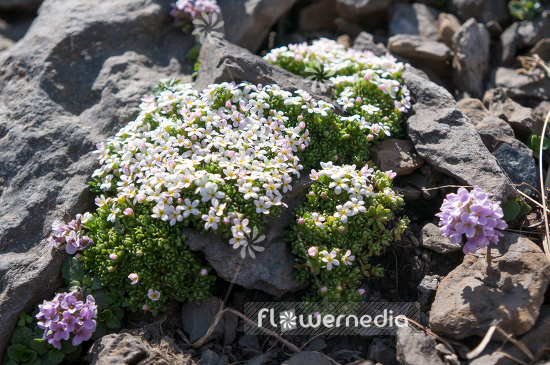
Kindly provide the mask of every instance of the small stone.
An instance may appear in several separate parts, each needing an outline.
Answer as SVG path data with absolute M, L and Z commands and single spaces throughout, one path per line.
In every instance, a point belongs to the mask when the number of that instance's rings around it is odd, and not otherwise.
M 368 349 L 367 356 L 368 358 L 377 362 L 386 365 L 398 365 L 399 363 L 397 360 L 395 346 L 391 344 L 385 339 L 379 338 L 375 338 L 370 345 Z
M 440 279 L 439 275 L 426 275 L 422 280 L 418 286 L 418 290 L 423 294 L 429 295 L 430 294 L 436 291 L 439 285 L 439 279 Z
M 225 354 L 221 354 L 223 355 L 220 355 L 217 363 L 215 364 L 218 365 L 229 365 L 229 358 Z M 200 365 L 202 365 L 201 363 Z
M 335 26 L 334 22 L 335 14 L 335 0 L 321 0 L 323 1 L 314 2 L 301 10 L 299 20 L 299 27 L 301 31 L 308 32 L 314 31 L 322 29 L 327 30 L 332 30 Z
M 406 58 L 414 65 L 418 67 L 423 66 L 428 67 L 438 75 L 446 75 L 450 69 L 450 61 L 452 57 L 451 50 L 444 43 L 431 40 L 419 36 L 404 34 L 398 34 L 389 38 L 388 43 L 388 49 L 395 54 Z
M 508 22 L 510 19 L 510 13 L 508 9 L 508 0 L 449 0 L 447 3 L 448 9 L 459 17 L 463 22 L 473 17 L 478 21 L 482 23 L 486 23 L 491 21 L 495 21 L 503 24 Z
M 478 249 L 476 253 L 466 255 L 463 262 L 440 282 L 430 313 L 430 327 L 433 331 L 455 339 L 461 339 L 474 335 L 483 337 L 491 325 L 496 323 L 507 332 L 517 335 L 524 334 L 534 326 L 544 299 L 544 294 L 550 281 L 550 263 L 542 250 L 527 238 L 515 233 L 503 232 L 503 236 L 496 246 L 491 244 L 487 249 Z
M 492 39 L 498 39 L 502 33 L 504 31 L 503 30 L 499 23 L 495 21 L 491 21 L 487 23 L 486 24 L 487 30 L 488 30 L 490 34 Z
M 286 361 L 283 361 L 281 365 L 313 365 L 311 364 L 320 365 L 332 365 L 332 361 L 331 361 L 324 355 L 318 352 L 310 351 L 304 351 L 294 355 Z
M 372 34 L 365 32 L 361 32 L 357 37 L 354 42 L 352 48 L 359 51 L 372 51 L 376 56 L 380 56 L 385 55 L 389 50 L 381 43 L 376 44 L 374 40 L 374 36 Z
M 257 336 L 251 335 L 244 335 L 239 339 L 238 343 L 241 347 L 246 348 L 254 349 L 256 350 L 260 350 L 260 344 L 258 339 Z
M 128 364 L 135 364 L 147 358 L 150 353 L 145 343 L 138 338 L 127 333 L 122 333 L 118 334 L 112 334 L 104 336 L 93 344 L 89 351 L 90 364 L 95 365 L 110 364 L 114 365 L 123 363 Z
M 445 362 L 441 358 L 435 348 L 436 342 L 433 337 L 429 336 L 422 329 L 415 330 L 410 326 L 396 327 L 397 337 L 397 342 L 396 346 L 397 358 L 402 365 L 416 365 L 420 364 L 441 365 L 445 365 Z
M 425 262 L 430 263 L 431 259 L 431 255 L 430 255 L 429 251 L 423 251 L 422 254 L 422 258 Z
M 550 38 L 550 10 L 547 9 L 543 11 L 541 15 L 530 21 L 518 22 L 518 28 L 517 33 L 519 37 L 518 47 L 523 48 L 533 46 L 542 39 L 546 38 Z
M 537 43 L 529 52 L 530 55 L 534 55 L 537 54 L 540 58 L 546 62 L 550 62 L 550 38 L 545 38 L 537 42 Z
M 519 43 L 518 26 L 519 23 L 513 22 L 500 36 L 500 42 L 502 50 L 501 58 L 500 62 L 503 66 L 507 66 L 511 64 L 515 59 L 518 43 Z
M 349 20 L 342 17 L 338 17 L 334 19 L 334 24 L 335 26 L 341 33 L 348 34 L 353 38 L 355 38 L 360 35 L 359 34 L 365 30 L 364 27 L 356 23 L 349 21 Z
M 492 82 L 497 88 L 501 87 L 507 89 L 508 96 L 514 99 L 532 99 L 540 101 L 545 100 L 550 100 L 550 78 L 545 77 L 542 71 L 537 69 L 533 71 L 528 75 L 519 73 L 514 69 L 502 67 L 497 67 L 492 74 Z
M 508 97 L 506 90 L 502 88 L 497 88 L 488 90 L 483 97 L 483 102 L 489 111 L 490 114 L 504 120 L 510 124 L 518 138 L 526 139 L 531 134 L 541 135 L 543 124 L 540 120 L 533 118 L 531 109 L 523 106 Z
M 453 60 L 454 76 L 455 84 L 459 91 L 466 92 L 475 97 L 482 97 L 484 88 L 482 83 L 488 70 L 489 62 L 489 57 L 490 37 L 489 33 L 483 24 L 479 24 L 475 19 L 471 18 L 465 22 L 452 38 L 452 49 L 455 55 Z
M 446 254 L 457 251 L 461 249 L 461 245 L 457 244 L 452 244 L 448 237 L 443 236 L 440 231 L 439 227 L 432 223 L 428 223 L 422 228 L 422 232 L 421 236 L 420 241 L 421 246 L 429 249 L 437 253 L 442 254 Z
M 222 308 L 223 303 L 221 299 L 213 296 L 206 302 L 199 304 L 187 301 L 183 304 L 181 313 L 183 324 L 183 330 L 189 335 L 189 339 L 191 343 L 195 342 L 207 333 L 216 316 Z M 222 318 L 215 327 L 215 328 L 208 340 L 212 340 L 222 336 L 223 332 L 224 324 L 224 319 Z
M 450 47 L 452 46 L 452 38 L 455 33 L 460 29 L 461 24 L 457 17 L 452 14 L 446 13 L 441 13 L 439 16 L 439 37 L 443 43 Z
M 512 183 L 519 185 L 517 189 L 528 195 L 537 196 L 536 191 L 529 186 L 536 187 L 538 184 L 539 178 L 536 163 L 531 149 L 518 149 L 505 143 L 501 145 L 501 147 L 493 153 L 500 165 L 508 175 Z M 525 183 L 529 185 L 520 185 L 520 184 Z
M 376 14 L 385 13 L 388 9 L 390 5 L 390 2 L 386 0 L 336 0 L 336 12 L 341 16 L 352 21 L 357 22 Z
M 327 348 L 327 345 L 324 340 L 318 337 L 314 339 L 303 349 L 306 351 L 321 351 Z
M 439 41 L 439 26 L 438 21 L 440 12 L 433 8 L 420 3 L 416 3 L 412 4 L 396 4 L 389 25 L 389 32 L 390 36 L 401 34 L 419 35 L 430 40 Z
M 337 43 L 342 45 L 347 49 L 351 48 L 352 46 L 352 44 L 350 36 L 346 34 L 339 36 L 337 40 Z
M 219 361 L 219 357 L 214 351 L 210 350 L 207 350 L 203 352 L 203 353 L 200 360 L 200 365 L 217 365 L 218 361 Z
M 422 195 L 421 191 L 413 187 L 405 186 L 407 187 L 401 187 L 395 186 L 394 188 L 399 194 L 403 195 L 403 199 L 406 201 L 410 201 L 419 199 Z
M 270 351 L 268 352 L 263 354 L 259 354 L 255 356 L 244 362 L 244 365 L 261 365 L 265 364 L 270 363 L 273 358 L 277 355 L 275 351 Z
M 391 138 L 383 141 L 379 144 L 370 147 L 371 158 L 372 158 L 376 166 L 383 171 L 393 170 L 398 175 L 406 175 L 423 166 L 424 161 L 414 150 L 414 146 L 411 141 Z

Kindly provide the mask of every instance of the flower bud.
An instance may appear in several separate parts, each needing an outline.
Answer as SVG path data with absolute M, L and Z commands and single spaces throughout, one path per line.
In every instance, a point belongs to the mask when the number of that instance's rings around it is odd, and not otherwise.
M 296 221 L 298 221 L 298 224 L 303 224 L 304 223 L 304 219 L 302 218 L 300 218 Z
M 316 247 L 314 246 L 313 246 L 308 249 L 308 253 L 311 257 L 315 257 L 317 255 L 318 251 Z
M 200 273 L 202 276 L 206 276 L 208 272 L 207 271 L 206 269 L 202 269 L 200 272 Z
M 326 293 L 328 289 L 326 288 L 328 287 L 325 286 L 321 287 L 320 292 L 322 293 Z
M 125 209 L 123 213 L 124 213 L 124 215 L 128 216 L 133 214 L 133 210 L 132 208 L 128 208 L 126 209 Z
M 114 253 L 111 253 L 109 256 L 110 260 L 113 261 L 117 260 L 118 256 Z

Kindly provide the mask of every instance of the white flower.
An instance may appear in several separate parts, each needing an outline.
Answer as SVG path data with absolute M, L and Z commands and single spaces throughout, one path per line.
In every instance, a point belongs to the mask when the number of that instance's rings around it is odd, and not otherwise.
M 343 264 L 347 266 L 352 265 L 352 261 L 356 260 L 355 259 L 355 256 L 351 255 L 351 251 L 349 250 L 347 250 L 345 254 L 342 258 L 342 260 Z
M 319 214 L 315 212 L 311 214 L 314 221 L 314 224 L 319 228 L 324 229 L 324 226 L 322 222 L 326 221 L 325 220 L 325 218 L 319 215 Z
M 370 115 L 371 115 L 380 110 L 381 109 L 377 107 L 369 104 L 366 104 L 361 106 L 361 109 L 366 112 Z
M 262 196 L 263 197 L 259 197 L 259 199 L 254 201 L 254 203 L 256 206 L 256 213 L 270 214 L 269 213 L 269 208 L 270 208 L 272 204 L 268 199 L 266 202 L 266 198 Z
M 324 256 L 322 259 L 323 262 L 326 262 L 326 267 L 328 271 L 332 270 L 333 265 L 335 266 L 339 266 L 339 261 L 335 259 L 337 255 L 336 251 L 332 251 L 329 255 L 328 251 L 324 250 L 320 253 Z
M 182 208 L 182 214 L 183 218 L 187 218 L 190 214 L 197 215 L 201 213 L 195 208 L 199 205 L 200 201 L 195 199 L 192 203 L 187 197 L 184 201 L 184 204 Z
M 216 214 L 215 210 L 210 210 L 208 214 L 209 215 L 202 215 L 202 220 L 205 221 L 205 230 L 209 230 L 207 229 L 211 228 L 215 231 L 218 227 L 217 223 L 220 221 L 220 217 L 216 216 Z
M 113 204 L 110 210 L 110 214 L 108 215 L 107 220 L 113 223 L 114 223 L 116 219 L 116 215 L 120 212 L 120 209 L 115 205 L 117 204 Z

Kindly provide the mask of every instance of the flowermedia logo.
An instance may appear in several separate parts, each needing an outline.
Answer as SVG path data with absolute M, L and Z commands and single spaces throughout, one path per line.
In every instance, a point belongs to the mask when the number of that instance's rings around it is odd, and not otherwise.
M 294 335 L 313 335 L 321 333 L 333 335 L 394 335 L 396 327 L 405 327 L 409 325 L 409 318 L 419 322 L 419 309 L 417 304 L 401 302 L 397 303 L 296 303 L 283 302 L 279 303 L 245 303 L 245 314 L 248 318 L 255 319 L 257 326 L 246 324 L 245 329 L 245 334 L 259 334 L 263 332 L 257 327 L 263 327 L 276 332 Z

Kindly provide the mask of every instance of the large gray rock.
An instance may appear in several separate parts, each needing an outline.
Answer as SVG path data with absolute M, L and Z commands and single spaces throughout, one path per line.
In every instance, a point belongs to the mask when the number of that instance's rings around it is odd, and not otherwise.
M 501 53 L 501 65 L 506 66 L 510 65 L 514 60 L 516 55 L 517 49 L 518 44 L 520 40 L 517 32 L 519 24 L 520 23 L 514 22 L 500 35 Z
M 243 47 L 255 53 L 265 40 L 269 32 L 278 19 L 290 10 L 297 0 L 246 0 L 242 1 L 228 0 L 219 0 L 217 2 L 221 9 L 224 22 L 224 29 L 226 36 L 230 41 Z
M 461 184 L 478 185 L 498 200 L 504 201 L 510 196 L 517 196 L 517 192 L 512 187 L 507 176 L 487 149 L 470 121 L 459 109 L 453 97 L 443 88 L 427 80 L 418 73 L 407 69 L 403 74 L 403 79 L 417 101 L 412 108 L 412 112 L 407 121 L 408 134 L 415 146 L 417 153 L 430 165 L 436 170 L 444 173 L 458 180 Z
M 438 21 L 440 12 L 436 9 L 420 3 L 416 3 L 412 4 L 396 4 L 389 25 L 389 32 L 390 36 L 401 34 L 419 35 L 425 38 L 430 39 L 435 41 L 439 40 L 439 26 Z
M 396 346 L 397 354 L 397 358 L 402 365 L 416 365 L 420 364 L 441 365 L 447 364 L 441 358 L 435 348 L 436 342 L 432 337 L 428 335 L 422 330 L 416 330 L 409 326 L 397 327 L 396 331 L 397 335 L 397 341 Z
M 452 271 L 440 284 L 430 312 L 430 327 L 433 331 L 455 339 L 460 339 L 475 335 L 483 337 L 491 325 L 496 324 L 509 333 L 520 335 L 526 333 L 534 326 L 544 299 L 544 294 L 550 281 L 550 261 L 537 245 L 525 237 L 518 234 L 505 232 L 496 246 L 492 245 L 486 249 L 478 249 L 476 253 L 466 255 L 462 264 Z
M 475 19 L 471 18 L 463 24 L 459 30 L 454 35 L 452 39 L 452 49 L 455 55 L 453 60 L 454 76 L 455 84 L 459 91 L 466 92 L 475 97 L 482 97 L 484 88 L 483 83 L 488 69 L 489 61 L 490 34 L 484 25 L 478 23 Z
M 550 78 L 545 77 L 541 71 L 537 69 L 527 75 L 518 72 L 514 69 L 502 67 L 496 68 L 498 69 L 493 70 L 491 78 L 495 87 L 500 87 L 508 89 L 509 96 L 514 99 L 523 99 L 550 100 Z
M 461 25 L 460 21 L 452 14 L 444 13 L 439 14 L 439 37 L 441 41 L 451 48 L 452 44 L 452 38 L 459 29 Z
M 542 14 L 531 21 L 520 22 L 517 31 L 519 38 L 518 47 L 522 48 L 526 47 L 533 46 L 539 41 L 544 38 L 550 38 L 550 10 L 545 10 Z
M 181 229 L 186 238 L 186 244 L 193 250 L 200 250 L 204 253 L 207 260 L 221 278 L 247 288 L 260 290 L 279 297 L 288 292 L 293 292 L 304 288 L 306 284 L 301 282 L 296 279 L 297 272 L 294 267 L 295 263 L 295 257 L 291 252 L 289 245 L 284 240 L 285 230 L 294 219 L 292 212 L 305 201 L 307 190 L 311 180 L 305 173 L 301 178 L 293 182 L 293 190 L 284 195 L 282 201 L 287 204 L 289 208 L 281 208 L 281 217 L 275 218 L 269 217 L 264 227 L 265 240 L 258 244 L 266 249 L 262 252 L 258 252 L 255 259 L 248 258 L 242 259 L 240 255 L 240 250 L 236 250 L 229 244 L 229 240 L 212 233 L 202 234 L 195 230 L 187 228 Z
M 184 70 L 191 72 L 192 64 L 185 56 L 194 43 L 194 39 L 173 28 L 167 14 L 170 9 L 169 2 L 146 0 L 115 0 L 107 2 L 98 0 L 48 0 L 43 3 L 38 16 L 24 38 L 0 56 L 0 202 L 3 211 L 0 217 L 0 321 L 3 325 L 0 331 L 0 354 L 4 352 L 10 335 L 22 310 L 29 310 L 36 301 L 50 298 L 61 283 L 59 272 L 65 254 L 49 249 L 47 240 L 53 220 L 61 217 L 66 208 L 73 215 L 93 208 L 92 197 L 87 182 L 97 165 L 96 156 L 91 153 L 97 143 L 108 138 L 136 116 L 141 95 L 151 90 L 161 78 L 177 77 L 190 82 L 190 77 L 183 74 Z
M 451 51 L 444 43 L 435 41 L 418 36 L 403 34 L 398 34 L 389 38 L 388 43 L 388 49 L 393 53 L 399 56 L 405 57 L 412 64 L 418 67 L 427 67 L 432 70 L 437 74 L 441 76 L 446 76 L 450 70 L 450 61 L 452 57 Z

